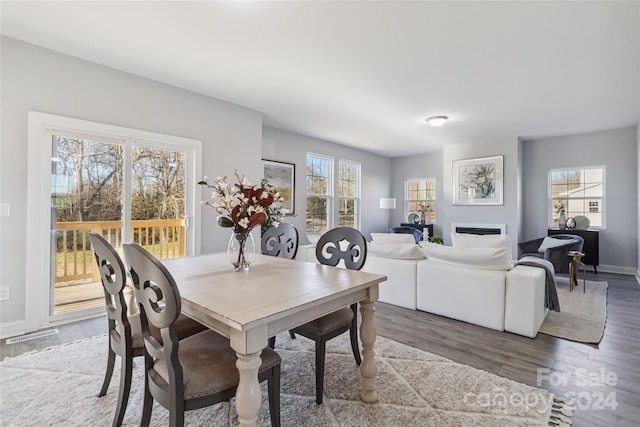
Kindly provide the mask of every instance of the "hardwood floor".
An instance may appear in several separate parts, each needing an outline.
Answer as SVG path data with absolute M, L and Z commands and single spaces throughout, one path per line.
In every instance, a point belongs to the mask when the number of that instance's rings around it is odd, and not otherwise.
M 607 319 L 603 339 L 599 345 L 578 343 L 542 334 L 533 339 L 505 332 L 501 332 L 418 311 L 413 311 L 382 303 L 376 305 L 377 330 L 378 334 L 429 352 L 529 385 L 546 389 L 560 396 L 572 391 L 586 400 L 578 404 L 581 409 L 574 415 L 573 426 L 640 426 L 640 287 L 633 276 L 602 273 L 587 273 L 587 280 L 607 281 L 609 285 L 607 299 Z M 570 374 L 563 385 L 560 373 Z M 540 372 L 541 380 L 538 385 L 538 369 L 546 370 Z
M 607 308 L 608 315 L 603 339 L 599 345 L 577 343 L 541 334 L 532 339 L 505 332 L 501 332 L 418 311 L 413 311 L 382 303 L 376 304 L 376 328 L 380 335 L 519 382 L 549 390 L 560 396 L 571 391 L 591 401 L 583 400 L 580 404 L 582 408 L 573 417 L 573 426 L 640 426 L 640 288 L 634 276 L 602 273 L 587 273 L 587 280 L 605 281 L 609 282 Z M 106 319 L 101 317 L 56 327 L 60 333 L 45 338 L 9 345 L 3 339 L 0 345 L 0 359 L 106 332 Z M 547 369 L 546 375 L 538 385 L 539 369 Z M 565 385 L 561 384 L 561 373 L 569 376 Z

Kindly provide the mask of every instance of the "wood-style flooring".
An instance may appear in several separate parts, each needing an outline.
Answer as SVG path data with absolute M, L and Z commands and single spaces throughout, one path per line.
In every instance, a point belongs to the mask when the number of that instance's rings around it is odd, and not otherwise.
M 560 396 L 571 391 L 583 398 L 573 420 L 573 426 L 615 426 L 640 427 L 640 287 L 633 276 L 603 273 L 596 274 L 587 272 L 587 280 L 607 281 L 609 285 L 607 305 L 608 315 L 603 339 L 599 345 L 577 343 L 541 334 L 532 339 L 505 332 L 501 332 L 418 311 L 413 311 L 382 303 L 376 304 L 377 331 L 380 335 L 519 382 L 549 390 Z M 61 331 L 53 336 L 15 344 L 7 345 L 5 340 L 0 341 L 0 359 L 106 332 L 106 319 L 101 317 L 56 327 Z

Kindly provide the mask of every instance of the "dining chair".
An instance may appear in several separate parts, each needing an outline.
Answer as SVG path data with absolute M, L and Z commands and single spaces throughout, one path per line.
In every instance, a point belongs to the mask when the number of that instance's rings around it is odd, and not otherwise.
M 169 411 L 169 422 L 171 427 L 184 425 L 184 412 L 228 401 L 235 396 L 239 381 L 239 374 L 236 364 L 236 353 L 231 347 L 228 339 L 210 329 L 178 341 L 175 329 L 175 323 L 181 312 L 181 299 L 179 290 L 170 272 L 153 255 L 134 242 L 122 245 L 139 306 L 144 345 L 145 371 L 145 383 L 142 420 L 141 426 L 149 426 L 154 399 Z M 280 356 L 267 346 L 261 353 L 262 362 L 258 372 L 258 381 L 268 380 L 268 393 L 271 422 L 273 426 L 280 426 Z M 163 341 L 159 340 L 150 333 L 151 326 L 159 328 Z
M 294 259 L 297 253 L 299 240 L 297 229 L 292 225 L 288 223 L 282 223 L 277 227 L 271 227 L 266 230 L 261 239 L 261 247 L 262 253 L 266 255 L 288 259 Z M 270 348 L 274 349 L 276 336 L 269 338 L 268 344 Z
M 293 259 L 296 257 L 298 246 L 298 231 L 294 226 L 288 223 L 280 223 L 278 227 L 271 227 L 266 230 L 261 239 L 261 249 L 263 254 L 278 257 L 289 259 Z
M 99 234 L 91 232 L 90 239 L 103 287 L 108 324 L 108 348 L 107 368 L 101 389 L 98 395 L 100 397 L 106 395 L 111 380 L 117 354 L 120 358 L 121 366 L 119 392 L 113 426 L 121 426 L 127 406 L 131 385 L 133 357 L 144 356 L 141 323 L 139 313 L 128 315 L 128 308 L 124 291 L 127 281 L 125 268 L 121 258 L 113 246 Z M 177 337 L 184 338 L 207 329 L 205 326 L 185 316 L 180 316 L 176 328 Z M 153 330 L 154 336 L 160 337 L 159 329 Z
M 331 339 L 349 330 L 352 350 L 357 365 L 361 365 L 361 359 L 358 342 L 357 323 L 357 302 L 347 307 L 343 308 L 295 328 L 290 331 L 291 338 L 295 338 L 296 333 L 315 341 L 316 371 L 316 404 L 322 404 L 323 398 L 326 342 Z M 322 265 L 337 266 L 341 260 L 347 269 L 360 270 L 365 264 L 367 252 L 366 238 L 357 230 L 349 227 L 340 227 L 330 230 L 320 237 L 316 246 L 316 257 Z

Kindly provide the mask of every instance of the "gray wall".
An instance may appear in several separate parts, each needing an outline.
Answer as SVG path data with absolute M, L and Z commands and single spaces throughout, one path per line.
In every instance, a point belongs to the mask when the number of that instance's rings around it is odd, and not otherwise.
M 405 211 L 405 183 L 407 179 L 420 178 L 436 178 L 436 220 L 434 224 L 434 236 L 443 236 L 442 227 L 444 214 L 443 191 L 442 179 L 443 175 L 443 171 L 442 151 L 439 151 L 430 153 L 412 156 L 394 158 L 392 161 L 392 192 L 397 201 L 397 209 L 393 212 L 391 224 L 397 226 L 408 221 L 407 214 Z
M 548 173 L 549 169 L 604 165 L 606 169 L 605 194 L 605 205 L 606 227 L 600 231 L 600 269 L 633 274 L 638 266 L 638 145 L 637 126 L 621 129 L 525 141 L 523 147 L 523 223 L 524 240 L 546 235 L 547 223 L 548 197 L 547 193 Z
M 518 199 L 518 145 L 515 139 L 494 142 L 458 144 L 446 147 L 441 151 L 418 156 L 410 156 L 393 159 L 393 190 L 400 206 L 404 200 L 404 183 L 408 178 L 425 177 L 436 177 L 437 192 L 436 221 L 434 225 L 434 235 L 442 236 L 447 244 L 451 244 L 450 234 L 452 229 L 451 223 L 506 224 L 506 229 L 512 240 L 514 254 L 518 236 L 517 207 Z M 456 160 L 490 156 L 503 155 L 504 159 L 503 175 L 504 179 L 503 193 L 504 206 L 453 206 L 453 178 L 452 161 Z M 395 222 L 405 221 L 403 209 L 395 213 L 394 218 Z
M 31 110 L 202 140 L 202 172 L 208 176 L 227 175 L 232 176 L 235 167 L 255 182 L 262 175 L 261 156 L 262 117 L 260 113 L 228 103 L 125 73 L 8 38 L 1 37 L 1 114 L 0 203 L 9 203 L 12 216 L 1 218 L 0 266 L 0 286 L 10 286 L 11 300 L 0 303 L 0 323 L 18 322 L 24 319 L 24 294 L 25 272 L 30 259 L 26 256 L 27 156 L 27 112 Z M 215 215 L 208 209 L 203 213 L 202 230 L 202 253 L 225 249 L 229 233 L 215 224 Z
M 638 229 L 637 240 L 636 239 L 638 255 L 636 267 L 636 279 L 640 284 L 640 173 L 637 171 L 640 170 L 640 124 L 636 128 L 637 145 L 636 143 L 637 155 L 636 171 L 637 177 L 637 197 L 636 206 L 638 210 L 638 219 L 637 225 Z
M 391 196 L 391 159 L 383 156 L 309 137 L 264 126 L 263 131 L 263 139 L 262 154 L 265 159 L 288 162 L 296 165 L 295 209 L 297 216 L 286 220 L 294 225 L 301 231 L 301 243 L 307 243 L 305 228 L 305 197 L 306 156 L 308 152 L 334 157 L 334 171 L 337 170 L 338 160 L 343 159 L 361 162 L 361 225 L 360 229 L 368 240 L 371 232 L 381 232 L 385 229 L 386 213 L 379 208 L 379 198 Z M 334 178 L 334 195 L 338 192 L 338 181 Z M 333 216 L 337 218 L 337 204 L 334 203 Z

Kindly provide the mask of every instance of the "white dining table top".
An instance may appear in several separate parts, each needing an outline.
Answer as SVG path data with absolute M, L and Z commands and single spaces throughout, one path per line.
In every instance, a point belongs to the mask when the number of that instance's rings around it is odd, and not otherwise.
M 256 254 L 249 272 L 234 272 L 225 252 L 204 255 L 164 260 L 162 262 L 174 277 L 182 297 L 183 303 L 192 304 L 200 311 L 233 329 L 244 331 L 289 315 L 293 311 L 312 309 L 327 302 L 358 291 L 365 292 L 374 285 L 386 280 L 386 276 L 311 263 Z

